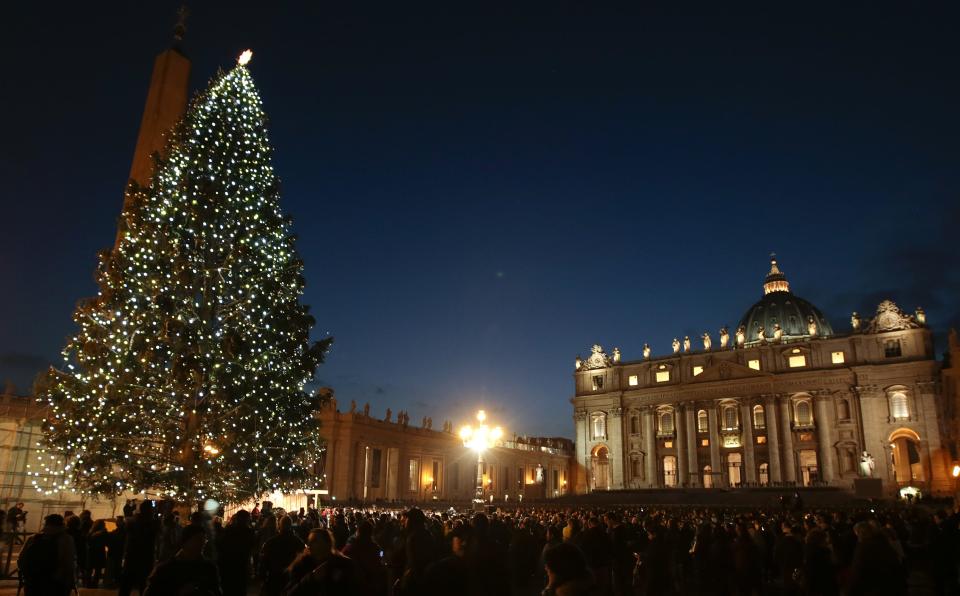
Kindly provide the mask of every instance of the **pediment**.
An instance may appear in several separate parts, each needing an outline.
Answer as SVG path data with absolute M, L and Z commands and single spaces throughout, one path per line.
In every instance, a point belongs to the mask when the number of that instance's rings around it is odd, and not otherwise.
M 772 376 L 770 374 L 747 367 L 735 362 L 725 361 L 715 362 L 704 369 L 702 373 L 693 378 L 690 382 L 697 383 L 715 381 L 723 381 L 735 379 L 742 379 Z

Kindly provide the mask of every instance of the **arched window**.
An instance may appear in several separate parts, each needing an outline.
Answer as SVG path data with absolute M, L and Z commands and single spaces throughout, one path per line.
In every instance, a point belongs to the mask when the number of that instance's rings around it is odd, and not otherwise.
M 738 428 L 738 422 L 737 407 L 734 405 L 728 405 L 723 408 L 722 412 L 723 424 L 724 430 L 734 430 Z
M 769 464 L 765 462 L 760 464 L 759 468 L 758 481 L 761 486 L 765 486 L 769 484 Z
M 659 418 L 659 426 L 661 434 L 672 434 L 674 431 L 674 423 L 672 411 L 661 411 Z
M 765 429 L 765 416 L 764 407 L 761 405 L 757 405 L 753 407 L 753 424 L 755 428 L 760 429 Z
M 635 414 L 630 417 L 630 433 L 635 435 L 640 433 L 639 417 Z
M 708 413 L 704 410 L 699 410 L 697 414 L 697 431 L 701 433 L 705 433 L 709 431 L 708 418 Z
M 606 433 L 605 414 L 601 412 L 592 414 L 592 422 L 593 440 L 602 440 L 606 438 Z
M 842 399 L 837 403 L 838 420 L 849 420 L 850 416 L 850 410 L 849 403 L 846 399 Z
M 890 395 L 890 405 L 891 417 L 896 420 L 907 419 L 909 418 L 909 410 L 907 396 L 901 392 L 896 392 Z
M 796 421 L 799 426 L 811 426 L 813 423 L 811 407 L 810 402 L 807 400 L 796 401 L 795 407 L 796 417 Z

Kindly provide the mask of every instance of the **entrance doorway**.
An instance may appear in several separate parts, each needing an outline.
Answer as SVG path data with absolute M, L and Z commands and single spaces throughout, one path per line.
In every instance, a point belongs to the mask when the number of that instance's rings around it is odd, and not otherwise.
M 732 488 L 741 486 L 742 482 L 742 477 L 741 473 L 742 467 L 742 454 L 735 452 L 727 454 L 727 467 L 728 485 Z
M 819 481 L 819 475 L 817 458 L 817 454 L 815 450 L 800 450 L 798 453 L 799 465 L 801 476 L 801 482 L 803 486 L 811 486 Z
M 713 473 L 712 466 L 708 465 L 703 467 L 702 483 L 704 488 L 713 488 Z
M 677 473 L 677 460 L 675 456 L 665 456 L 663 460 L 664 486 L 667 487 L 676 487 L 678 482 Z
M 901 428 L 892 433 L 889 440 L 891 447 L 892 466 L 894 473 L 895 482 L 900 486 L 904 486 L 925 481 L 925 474 L 920 453 L 920 439 L 917 433 L 909 429 Z
M 609 467 L 608 450 L 606 446 L 600 445 L 595 448 L 592 455 L 593 486 L 592 490 L 610 490 L 610 476 Z

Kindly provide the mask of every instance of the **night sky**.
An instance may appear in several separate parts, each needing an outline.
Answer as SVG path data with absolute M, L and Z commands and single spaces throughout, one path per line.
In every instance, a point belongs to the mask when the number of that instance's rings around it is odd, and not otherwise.
M 196 89 L 247 46 L 255 51 L 251 67 L 268 111 L 284 210 L 293 216 L 308 283 L 305 298 L 318 321 L 314 335 L 337 338 L 318 380 L 335 388 L 341 406 L 369 401 L 375 414 L 406 409 L 416 425 L 424 415 L 461 422 L 482 405 L 511 433 L 572 436 L 572 361 L 596 342 L 636 360 L 645 341 L 659 354 L 669 352 L 671 339 L 733 326 L 760 294 L 769 252 L 775 251 L 795 293 L 821 307 L 838 331 L 847 331 L 850 312 L 872 313 L 885 296 L 910 311 L 922 304 L 943 352 L 947 327 L 960 325 L 957 233 L 960 222 L 960 42 L 957 7 L 889 12 L 867 2 L 803 13 L 797 4 L 738 12 L 670 12 L 650 7 L 631 12 L 593 12 L 588 4 L 514 2 L 524 8 L 462 3 L 369 3 L 306 8 L 306 3 L 194 2 L 185 43 Z M 58 359 L 77 299 L 94 294 L 95 253 L 112 245 L 154 57 L 169 45 L 177 2 L 18 4 L 5 8 L 0 169 L 3 222 L 0 249 L 0 376 L 27 393 L 34 374 Z

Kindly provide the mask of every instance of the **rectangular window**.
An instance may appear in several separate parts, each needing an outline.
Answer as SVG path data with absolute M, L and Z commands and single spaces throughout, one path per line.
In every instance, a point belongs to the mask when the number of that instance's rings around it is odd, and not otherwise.
M 603 388 L 603 376 L 593 376 L 593 390 L 595 391 L 599 390 Z
M 450 468 L 450 471 L 452 483 L 451 483 L 453 491 L 459 490 L 460 486 L 460 468 L 459 463 L 453 463 Z
M 369 486 L 373 488 L 379 488 L 380 486 L 381 465 L 382 459 L 382 449 L 373 449 L 371 456 L 369 478 Z
M 630 375 L 628 378 L 628 385 L 631 386 L 638 386 L 639 382 L 638 377 L 638 375 Z
M 670 371 L 656 371 L 656 382 L 660 383 L 663 382 L 668 382 L 670 379 Z
M 900 357 L 902 354 L 901 344 L 899 339 L 892 339 L 884 342 L 884 351 L 885 357 L 889 358 L 896 357 Z
M 665 441 L 664 444 L 664 448 L 671 449 L 669 448 L 673 448 L 673 442 L 671 441 Z
M 696 365 L 698 366 L 693 366 L 693 376 L 697 376 L 703 372 L 703 366 Z
M 767 443 L 766 436 L 762 435 L 758 435 L 757 437 L 756 435 L 756 444 L 761 445 L 765 444 Z
M 556 491 L 559 487 L 559 471 L 555 469 L 552 472 L 552 483 L 553 481 L 552 488 Z
M 711 444 L 710 443 L 709 439 L 701 439 L 701 443 L 700 443 L 702 447 L 707 447 Z
M 419 488 L 419 459 L 411 459 L 409 462 L 409 469 L 408 488 L 410 492 L 418 492 Z
M 802 367 L 806 367 L 806 360 L 805 355 L 801 354 L 799 355 L 794 355 L 790 356 L 788 361 L 791 368 Z
M 432 478 L 431 483 L 432 481 L 432 489 L 435 493 L 438 489 L 439 475 L 439 463 L 436 459 L 433 462 Z
M 755 370 L 760 370 L 760 360 L 758 359 L 752 359 L 748 361 L 748 367 Z
M 813 435 L 812 433 L 800 433 L 799 436 L 799 441 L 804 442 L 810 442 L 814 440 Z
M 831 354 L 831 360 L 833 364 L 843 364 L 845 361 L 845 356 L 843 351 L 833 351 Z

